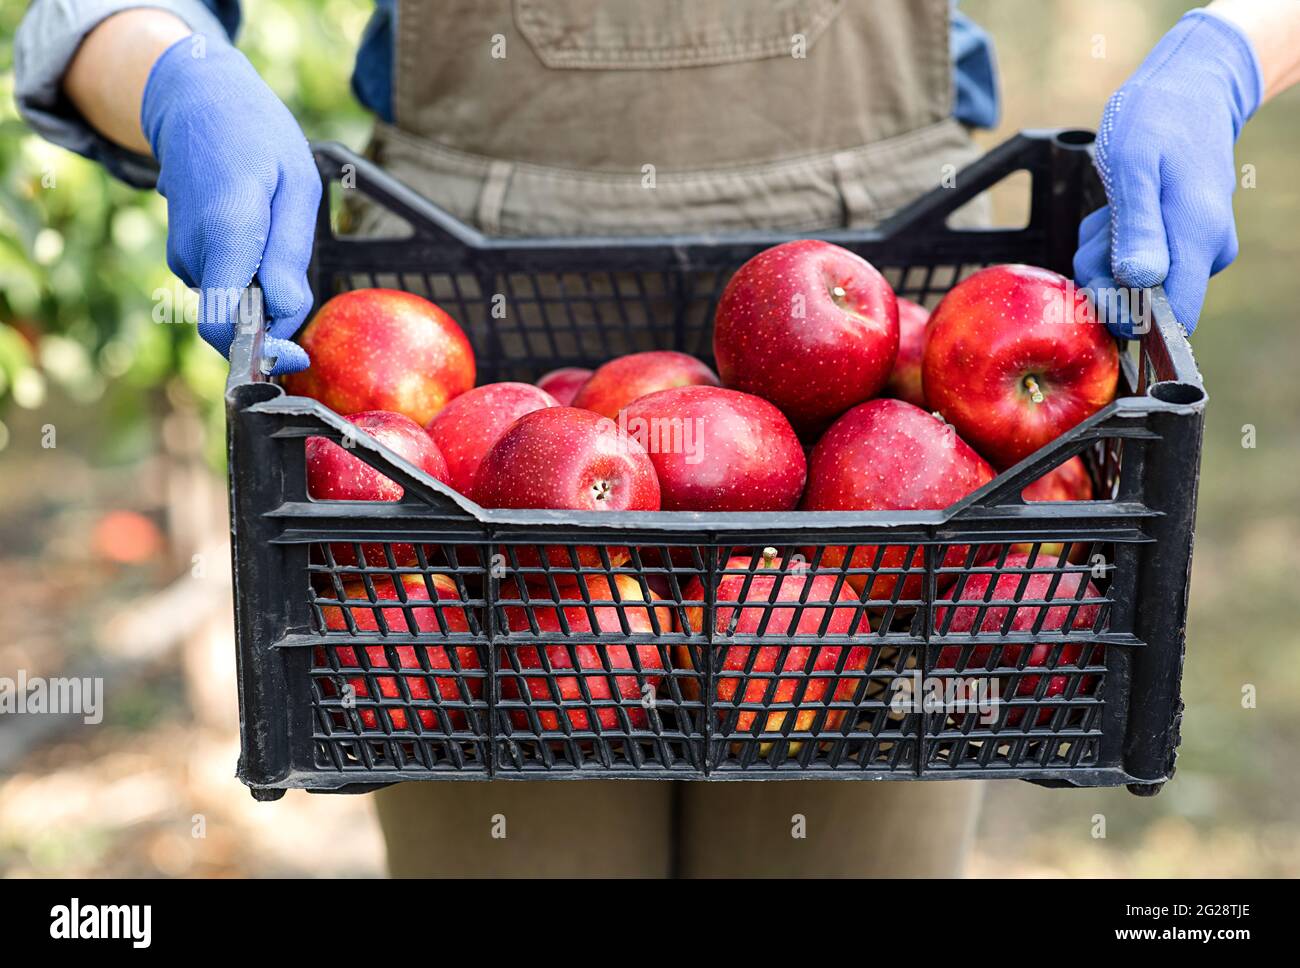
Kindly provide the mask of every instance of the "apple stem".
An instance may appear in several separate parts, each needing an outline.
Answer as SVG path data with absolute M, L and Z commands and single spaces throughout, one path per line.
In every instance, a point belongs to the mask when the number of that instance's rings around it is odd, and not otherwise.
M 846 297 L 846 290 L 841 286 L 836 286 L 832 288 L 832 295 L 838 299 L 842 299 Z
M 1029 391 L 1031 400 L 1036 404 L 1040 404 L 1044 402 L 1044 396 L 1036 378 L 1031 375 L 1024 378 L 1024 386 Z
M 774 547 L 768 546 L 763 549 L 762 554 L 762 567 L 769 568 L 774 566 L 777 556 L 777 551 Z

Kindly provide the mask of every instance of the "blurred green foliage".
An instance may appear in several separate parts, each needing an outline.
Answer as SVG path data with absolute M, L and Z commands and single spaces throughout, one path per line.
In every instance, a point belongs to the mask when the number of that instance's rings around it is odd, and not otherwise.
M 0 7 L 0 450 L 8 438 L 2 419 L 8 407 L 40 407 L 52 382 L 78 403 L 103 403 L 121 439 L 136 439 L 157 391 L 182 392 L 196 399 L 216 432 L 221 422 L 220 398 L 226 372 L 225 362 L 199 339 L 192 324 L 153 321 L 157 293 L 180 286 L 165 264 L 166 202 L 154 192 L 133 189 L 108 175 L 98 165 L 44 141 L 23 124 L 14 105 L 12 38 L 25 6 L 13 2 Z M 239 45 L 299 120 L 309 138 L 341 140 L 354 146 L 364 143 L 370 118 L 348 89 L 353 56 L 372 5 L 367 0 L 246 0 Z M 209 434 L 219 457 L 222 433 Z

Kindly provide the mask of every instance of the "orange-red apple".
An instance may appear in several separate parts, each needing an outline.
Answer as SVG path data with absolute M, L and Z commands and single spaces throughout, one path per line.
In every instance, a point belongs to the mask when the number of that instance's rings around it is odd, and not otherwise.
M 297 338 L 312 360 L 307 370 L 283 377 L 286 391 L 314 398 L 343 415 L 375 410 L 396 411 L 425 426 L 450 400 L 474 386 L 476 369 L 472 347 L 458 324 L 441 308 L 418 295 L 391 289 L 359 289 L 337 295 L 323 305 Z
M 687 354 L 673 351 L 649 351 L 619 357 L 606 363 L 596 370 L 573 397 L 572 406 L 592 411 L 614 420 L 619 411 L 638 398 L 657 391 L 682 386 L 716 386 L 720 383 L 715 373 L 703 362 Z

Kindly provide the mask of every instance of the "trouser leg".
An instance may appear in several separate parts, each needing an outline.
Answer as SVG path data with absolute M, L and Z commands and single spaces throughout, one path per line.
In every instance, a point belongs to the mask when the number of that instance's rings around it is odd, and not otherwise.
M 421 782 L 399 783 L 373 795 L 388 851 L 389 871 L 394 876 L 667 876 L 671 854 L 671 788 L 668 783 L 647 781 L 545 781 Z
M 686 876 L 862 876 L 941 877 L 961 876 L 971 844 L 984 784 L 975 782 L 934 782 L 798 781 L 701 783 L 685 785 L 681 817 L 681 873 Z

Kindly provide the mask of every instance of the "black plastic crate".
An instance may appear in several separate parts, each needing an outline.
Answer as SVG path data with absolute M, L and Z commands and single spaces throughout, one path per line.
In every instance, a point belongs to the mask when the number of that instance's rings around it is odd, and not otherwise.
M 1154 326 L 1124 354 L 1119 400 L 946 511 L 719 514 L 484 510 L 432 480 L 315 401 L 288 395 L 266 376 L 257 326 L 236 337 L 227 396 L 242 746 L 238 775 L 258 798 L 273 799 L 289 787 L 351 792 L 403 780 L 518 778 L 845 779 L 1020 778 L 1047 785 L 1112 786 L 1153 794 L 1173 773 L 1182 706 L 1179 693 L 1205 393 L 1188 344 L 1159 288 L 1146 293 Z M 409 223 L 409 238 L 377 240 L 336 236 L 323 203 L 311 275 L 318 303 L 347 288 L 391 285 L 432 297 L 463 325 L 477 353 L 480 381 L 533 379 L 559 365 L 596 365 L 622 352 L 667 347 L 709 358 L 712 308 L 732 270 L 780 236 L 498 240 L 479 235 L 339 145 L 315 150 L 326 185 L 340 180 Z M 932 306 L 958 279 L 988 264 L 1025 261 L 1069 274 L 1079 219 L 1099 203 L 1088 131 L 1044 131 L 1019 134 L 874 230 L 819 234 L 873 261 L 901 294 Z M 304 440 L 313 435 L 349 440 L 354 452 L 406 488 L 400 503 L 315 502 L 305 493 Z M 1020 169 L 1030 174 L 1031 218 L 1024 229 L 951 230 L 946 217 L 981 192 Z M 1022 487 L 1074 455 L 1085 457 L 1099 501 L 1026 505 Z M 1026 593 L 1029 571 L 1048 575 L 1054 608 L 1062 586 L 1075 591 L 1065 621 L 1012 632 L 996 604 L 1047 605 Z M 1000 701 L 981 710 L 925 703 L 925 687 L 961 679 L 997 685 Z M 727 612 L 758 583 L 770 612 L 742 635 Z M 958 631 L 948 595 L 976 612 L 975 630 Z M 1030 567 L 1013 572 L 1006 557 L 1014 544 L 1030 549 Z M 780 571 L 754 571 L 765 550 Z M 493 315 L 494 295 L 504 295 L 505 316 Z

